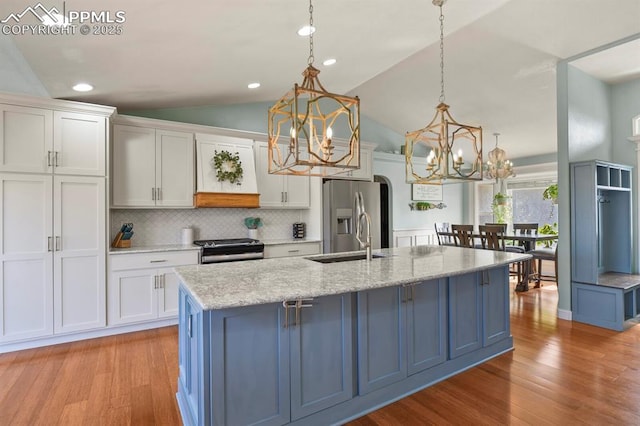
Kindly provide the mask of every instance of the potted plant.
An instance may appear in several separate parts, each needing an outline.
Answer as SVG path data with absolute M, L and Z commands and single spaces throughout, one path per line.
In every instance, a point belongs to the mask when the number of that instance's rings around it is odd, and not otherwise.
M 557 223 L 555 222 L 552 224 L 548 224 L 548 223 L 544 225 L 538 229 L 538 233 L 544 235 L 556 235 L 558 234 L 557 227 Z M 551 242 L 549 241 L 544 241 L 544 245 L 545 247 L 549 247 L 551 246 Z
M 552 201 L 553 204 L 557 204 L 558 191 L 558 187 L 557 183 L 556 183 L 549 185 L 543 192 L 543 199 L 547 199 Z
M 431 207 L 432 209 L 431 203 L 425 202 L 417 202 L 415 205 L 416 209 L 419 210 L 429 210 Z
M 509 197 L 506 195 L 500 192 L 498 192 L 493 196 L 494 204 L 499 205 L 506 205 Z
M 258 228 L 262 226 L 263 225 L 262 220 L 258 217 L 247 217 L 245 218 L 244 219 L 244 223 L 247 228 L 248 228 L 248 232 L 249 238 L 256 239 L 257 239 L 258 235 Z
M 494 195 L 492 205 L 492 209 L 494 217 L 494 221 L 497 223 L 508 223 L 511 216 L 511 207 L 508 203 L 509 196 L 500 192 L 499 192 Z

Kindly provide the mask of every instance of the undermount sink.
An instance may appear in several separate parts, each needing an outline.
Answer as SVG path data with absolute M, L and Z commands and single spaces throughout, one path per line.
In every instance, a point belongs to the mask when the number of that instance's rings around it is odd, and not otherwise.
M 365 260 L 367 255 L 363 253 L 361 254 L 352 254 L 341 256 L 315 257 L 317 258 L 309 257 L 306 259 L 321 263 L 333 263 L 350 261 L 361 260 Z M 382 254 L 372 254 L 372 258 L 376 258 L 387 257 Z

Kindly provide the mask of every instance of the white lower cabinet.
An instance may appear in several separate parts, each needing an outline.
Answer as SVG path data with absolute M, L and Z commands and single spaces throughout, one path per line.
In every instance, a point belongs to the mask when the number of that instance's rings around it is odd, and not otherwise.
M 105 178 L 14 174 L 0 174 L 0 240 L 2 244 L 0 255 L 0 343 L 14 342 L 64 333 L 100 328 L 106 326 L 105 281 L 106 272 L 105 261 Z
M 265 245 L 264 256 L 266 258 L 272 258 L 313 255 L 322 253 L 321 252 L 320 242 L 295 242 L 297 243 L 283 244 Z
M 111 255 L 108 304 L 108 319 L 109 325 L 114 325 L 148 321 L 166 318 L 177 317 L 178 311 L 178 279 L 172 268 L 176 266 L 198 264 L 198 250 L 190 251 L 173 251 L 153 253 L 136 253 Z

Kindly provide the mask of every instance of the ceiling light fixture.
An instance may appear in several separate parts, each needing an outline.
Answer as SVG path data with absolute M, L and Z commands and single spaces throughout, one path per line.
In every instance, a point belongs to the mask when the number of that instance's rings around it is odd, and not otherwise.
M 249 83 L 247 87 L 250 89 L 255 89 L 260 87 L 262 85 L 258 82 L 252 82 L 254 83 Z
M 491 179 L 495 179 L 497 183 L 498 179 L 505 179 L 509 177 L 515 176 L 512 162 L 506 159 L 506 152 L 498 147 L 498 139 L 499 133 L 494 133 L 496 140 L 495 148 L 488 153 L 488 160 L 485 169 L 485 177 Z
M 441 91 L 436 113 L 432 121 L 424 128 L 411 132 L 407 132 L 405 140 L 406 178 L 406 183 L 435 184 L 441 184 L 448 180 L 461 181 L 482 180 L 482 128 L 458 123 L 452 117 L 449 112 L 449 105 L 445 104 L 444 81 L 444 17 L 442 11 L 442 6 L 446 0 L 433 0 L 432 3 L 440 9 L 440 59 Z M 426 167 L 415 160 L 426 157 Z
M 323 61 L 323 65 L 325 66 L 329 66 L 333 65 L 338 61 L 334 58 L 330 58 Z
M 82 92 L 86 92 L 91 91 L 95 88 L 93 86 L 87 83 L 80 83 L 76 84 L 71 88 L 75 91 Z
M 360 168 L 360 115 L 359 111 L 360 101 L 358 97 L 350 97 L 329 92 L 323 87 L 318 78 L 319 70 L 313 66 L 314 58 L 313 34 L 309 36 L 309 46 L 308 66 L 302 73 L 304 77 L 302 85 L 295 84 L 293 90 L 289 91 L 270 108 L 268 114 L 268 169 L 270 174 L 329 176 Z M 335 146 L 333 138 L 336 128 L 346 133 L 346 146 Z M 309 26 L 313 28 L 313 4 L 309 1 Z

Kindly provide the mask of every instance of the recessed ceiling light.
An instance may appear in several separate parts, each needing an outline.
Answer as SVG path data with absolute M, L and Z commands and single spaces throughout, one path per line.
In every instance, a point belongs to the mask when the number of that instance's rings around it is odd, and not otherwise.
M 249 86 L 246 86 L 250 89 L 254 89 L 259 88 L 261 84 L 258 82 L 254 82 L 247 85 Z
M 323 65 L 325 66 L 329 66 L 333 65 L 338 61 L 334 58 L 330 58 L 323 61 Z
M 93 86 L 87 83 L 79 83 L 73 86 L 73 90 L 80 92 L 87 92 L 93 90 L 94 88 Z
M 299 36 L 308 36 L 316 31 L 316 28 L 312 26 L 306 25 L 305 25 L 298 30 L 297 33 Z

